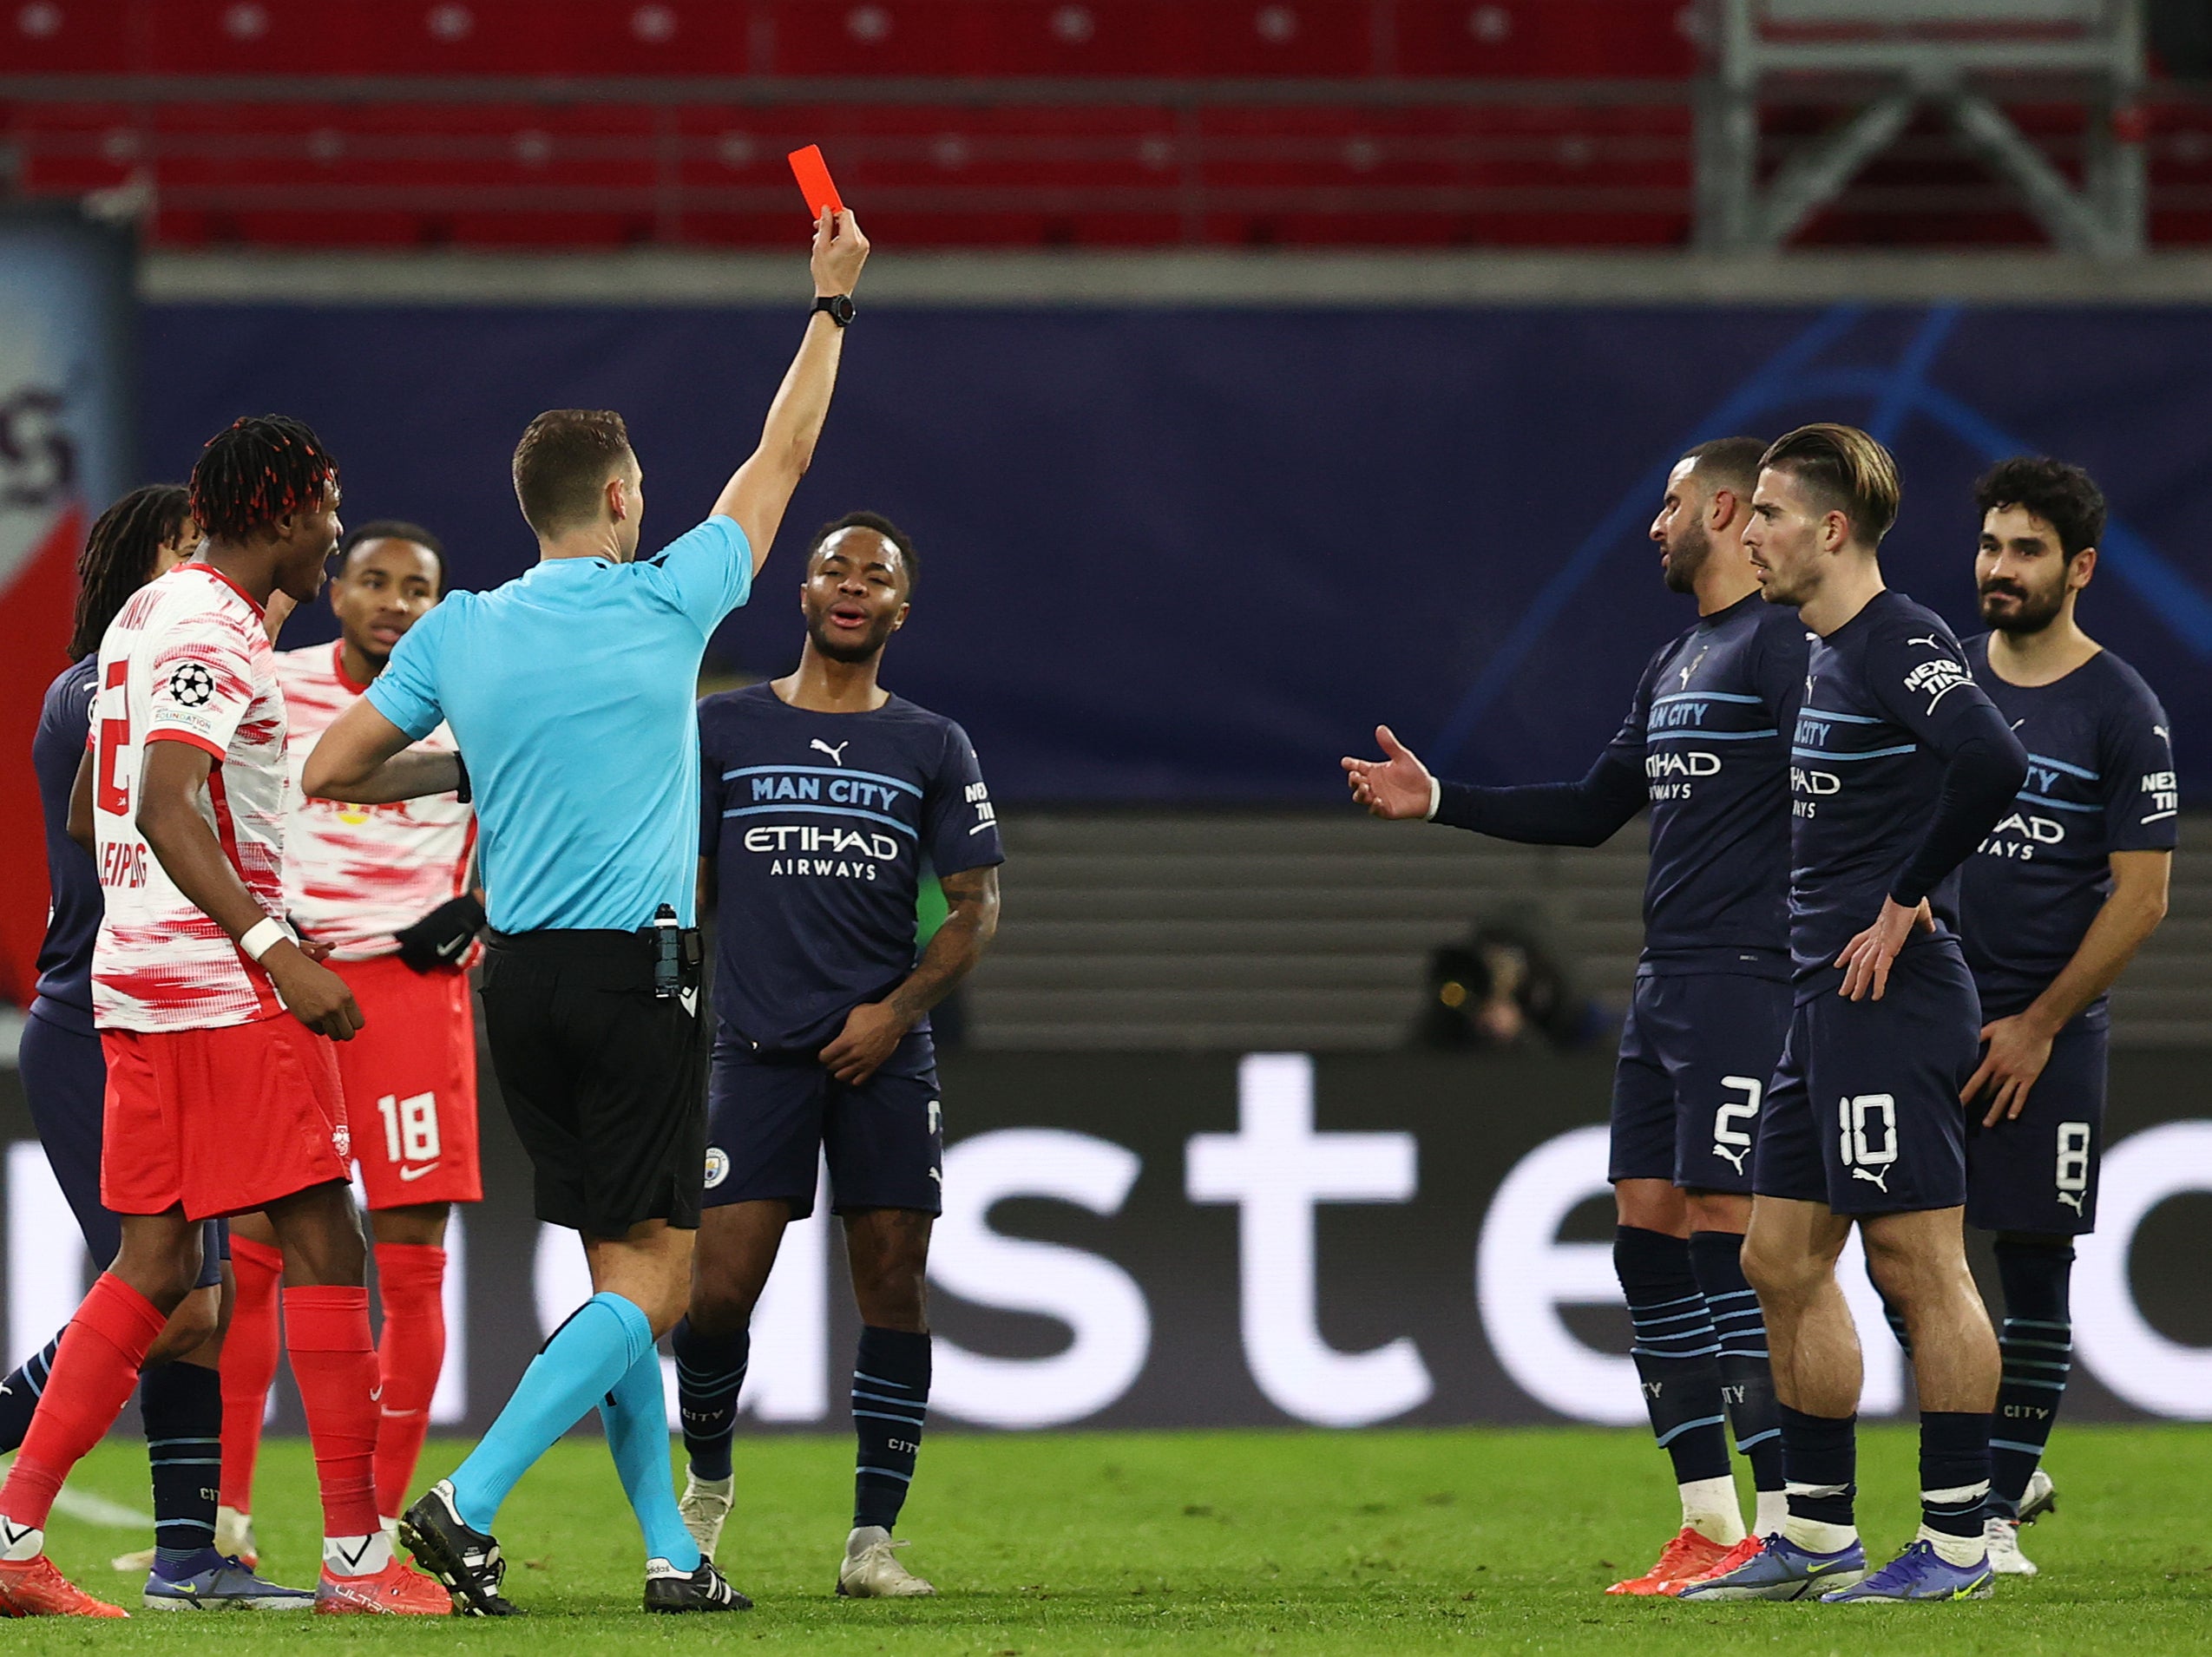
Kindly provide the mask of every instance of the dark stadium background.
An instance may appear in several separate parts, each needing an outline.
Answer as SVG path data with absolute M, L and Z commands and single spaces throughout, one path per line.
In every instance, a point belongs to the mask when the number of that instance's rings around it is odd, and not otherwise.
M 1335 763 L 1385 720 L 1441 769 L 1489 782 L 1577 776 L 1615 725 L 1649 652 L 1685 622 L 1644 536 L 1668 462 L 1694 440 L 1830 416 L 1867 425 L 1899 454 L 1906 508 L 1884 556 L 1890 580 L 1970 628 L 1973 475 L 2000 455 L 2049 451 L 2091 468 L 2115 512 L 2084 623 L 2143 671 L 2171 714 L 2186 813 L 2172 915 L 2115 996 L 2113 1143 L 2135 1212 L 2084 1248 L 2073 1416 L 2212 1418 L 2211 876 L 2201 876 L 2212 772 L 2212 7 L 2149 0 L 2143 43 L 2058 76 L 1974 71 L 2043 177 L 2040 206 L 1933 101 L 1766 246 L 1722 183 L 1749 178 L 1759 209 L 1894 77 L 1794 72 L 1757 82 L 1759 142 L 1738 176 L 1716 155 L 1725 0 L 34 0 L 0 8 L 0 993 L 25 999 L 46 899 L 26 748 L 67 630 L 70 560 L 90 514 L 135 481 L 184 475 L 204 438 L 243 412 L 305 416 L 344 462 L 347 518 L 417 518 L 445 537 L 457 586 L 495 586 L 532 556 L 505 479 L 513 438 L 544 407 L 614 406 L 628 416 L 647 470 L 648 538 L 679 534 L 747 449 L 801 324 L 804 219 L 781 157 L 817 141 L 876 243 L 829 431 L 755 599 L 713 643 L 712 683 L 780 671 L 797 652 L 796 547 L 814 522 L 867 505 L 914 531 L 924 573 L 889 681 L 974 733 L 1008 833 L 1006 927 L 962 1003 L 945 1099 L 955 1154 L 1032 1182 L 969 1208 L 939 1243 L 942 1362 L 939 1419 L 1017 1424 L 1103 1365 L 1114 1384 L 1063 1419 L 1106 1424 L 1640 1421 L 1600 1195 L 1607 1041 L 1634 966 L 1642 830 L 1598 853 L 1525 852 L 1351 813 Z M 1242 1096 L 1246 1055 L 1312 1052 L 1311 1133 L 1382 1136 L 1406 1177 L 1391 1190 L 1314 1206 L 1310 1283 L 1241 1255 L 1235 1206 L 1192 1196 L 1193 1139 L 1303 1119 L 1295 1098 Z M 486 1086 L 487 1204 L 466 1215 L 461 1399 L 440 1426 L 477 1428 L 577 1293 L 574 1245 L 536 1232 L 517 1149 Z M 1536 938 L 1578 1006 L 1568 1052 L 1434 1053 L 1411 1045 L 1433 957 L 1482 920 Z M 75 1303 L 84 1265 L 46 1189 L 12 1065 L 0 1061 L 8 1359 L 34 1349 Z M 755 1418 L 770 1428 L 834 1424 L 850 1320 L 832 1243 L 813 1233 L 755 1363 Z M 1400 1352 L 1417 1355 L 1428 1390 L 1401 1407 L 1359 1404 Z M 1327 1137 L 1281 1155 L 1278 1185 L 1329 1174 Z M 1546 1217 L 1526 1236 L 1493 1233 L 1505 1194 Z M 295 618 L 287 645 L 329 636 L 318 608 Z M 1872 29 L 1940 54 L 1943 30 Z M 1893 0 L 1789 0 L 1871 16 Z M 1898 1370 L 1870 1313 L 1871 1372 Z

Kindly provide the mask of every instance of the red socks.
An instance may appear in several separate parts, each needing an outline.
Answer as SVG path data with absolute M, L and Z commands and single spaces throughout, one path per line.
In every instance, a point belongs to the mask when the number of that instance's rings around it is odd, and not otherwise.
M 292 1287 L 282 1291 L 289 1359 L 301 1394 L 318 1468 L 327 1536 L 364 1536 L 380 1530 L 372 1474 L 379 1414 L 377 1358 L 371 1337 L 367 1289 L 355 1287 Z
M 233 1235 L 231 1247 L 236 1291 L 232 1317 L 220 1359 L 223 1406 L 220 1503 L 242 1513 L 251 1513 L 254 1474 L 270 1387 L 274 1379 L 279 1351 L 279 1289 L 284 1260 L 279 1248 Z
M 383 1391 L 374 1467 L 375 1490 L 379 1514 L 397 1516 L 404 1509 L 430 1422 L 430 1408 L 443 1360 L 446 1339 L 442 1294 L 447 1253 L 439 1246 L 377 1242 L 375 1250 L 384 1319 L 378 1359 Z
M 19 1525 L 43 1528 L 62 1483 L 74 1466 L 113 1425 L 135 1386 L 147 1353 L 167 1320 L 150 1301 L 110 1273 L 103 1273 L 95 1283 L 64 1333 L 36 1413 L 0 1499 L 0 1512 Z

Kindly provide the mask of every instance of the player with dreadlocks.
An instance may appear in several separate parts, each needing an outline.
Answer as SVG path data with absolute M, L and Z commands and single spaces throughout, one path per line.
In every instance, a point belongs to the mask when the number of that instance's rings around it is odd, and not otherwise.
M 101 1203 L 100 1174 L 106 1064 L 95 1023 L 91 961 L 103 903 L 96 868 L 88 848 L 71 837 L 69 803 L 85 754 L 100 642 L 110 621 L 139 589 L 193 553 L 200 540 L 182 487 L 149 484 L 121 498 L 95 521 L 78 564 L 79 592 L 69 652 L 75 660 L 48 689 L 32 750 L 43 816 L 52 907 L 38 961 L 39 982 L 21 1040 L 20 1067 L 34 1122 L 54 1174 L 77 1220 L 90 1256 L 103 1265 L 115 1257 L 121 1243 L 120 1219 Z M 215 1499 L 200 1469 L 217 1452 L 222 1406 L 218 1375 L 226 1241 L 220 1220 L 203 1226 L 200 1274 L 148 1352 L 139 1392 L 152 1465 L 157 1547 L 134 1566 L 148 1575 L 143 1594 L 148 1605 L 187 1604 L 276 1609 L 305 1606 L 312 1595 L 269 1585 L 214 1550 Z M 59 1335 L 0 1383 L 0 1451 L 22 1444 L 56 1357 Z M 89 838 L 89 815 L 76 829 Z
M 321 1480 L 325 1536 L 316 1611 L 446 1614 L 445 1592 L 397 1562 L 377 1521 L 371 1470 L 377 1429 L 377 1363 L 370 1335 L 364 1243 L 347 1188 L 350 1145 L 330 1038 L 350 1039 L 362 1022 L 351 992 L 280 921 L 286 728 L 264 607 L 276 591 L 302 601 L 316 594 L 338 534 L 338 468 L 311 430 L 293 419 L 244 418 L 210 442 L 191 478 L 190 514 L 207 538 L 195 554 L 128 599 L 107 629 L 99 651 L 91 723 L 96 740 L 75 784 L 89 806 L 103 900 L 92 963 L 93 1014 L 107 1062 L 102 1200 L 121 1216 L 120 1248 L 67 1328 L 0 1503 L 0 1609 L 19 1615 L 124 1615 L 69 1583 L 43 1554 L 43 1525 L 66 1475 L 116 1419 L 164 1326 L 202 1273 L 204 1221 L 252 1208 L 269 1216 L 286 1254 L 287 1339 Z M 148 1601 L 170 1609 L 195 1602 L 187 1591 Z

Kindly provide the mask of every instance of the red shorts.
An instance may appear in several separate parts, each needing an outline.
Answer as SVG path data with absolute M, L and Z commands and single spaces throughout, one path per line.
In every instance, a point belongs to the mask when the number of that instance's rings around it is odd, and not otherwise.
M 189 1221 L 249 1211 L 318 1184 L 347 1179 L 351 1156 L 346 1117 L 332 1045 L 285 1012 L 249 1023 L 217 1028 L 154 1032 L 102 1031 L 101 1038 L 107 1065 L 101 1184 L 102 1206 L 119 1214 L 160 1214 L 180 1206 Z
M 363 961 L 331 959 L 325 964 L 346 980 L 367 1021 L 351 1041 L 334 1045 L 353 1136 L 352 1147 L 371 1211 L 417 1204 L 478 1202 L 482 1196 L 478 1157 L 476 1037 L 468 975 L 456 968 L 418 973 L 394 955 Z

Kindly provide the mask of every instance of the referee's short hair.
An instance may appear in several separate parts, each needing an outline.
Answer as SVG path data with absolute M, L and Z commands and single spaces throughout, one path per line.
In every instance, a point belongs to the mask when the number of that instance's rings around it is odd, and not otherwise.
M 366 541 L 384 539 L 402 540 L 420 546 L 431 553 L 437 567 L 438 593 L 443 593 L 446 585 L 447 569 L 445 550 L 439 538 L 422 526 L 405 521 L 377 519 L 348 529 L 338 542 L 339 567 L 343 570 L 355 548 Z
M 611 410 L 555 409 L 543 412 L 530 422 L 515 448 L 512 465 L 514 487 L 523 516 L 538 536 L 549 539 L 568 528 L 596 521 L 601 490 L 623 463 L 634 461 L 626 422 L 619 413 Z
M 850 512 L 822 526 L 816 533 L 808 548 L 807 563 L 811 566 L 812 558 L 830 537 L 848 528 L 863 528 L 876 534 L 898 550 L 906 576 L 908 594 L 910 598 L 918 573 L 918 566 L 912 540 L 887 517 L 871 511 L 860 510 Z

